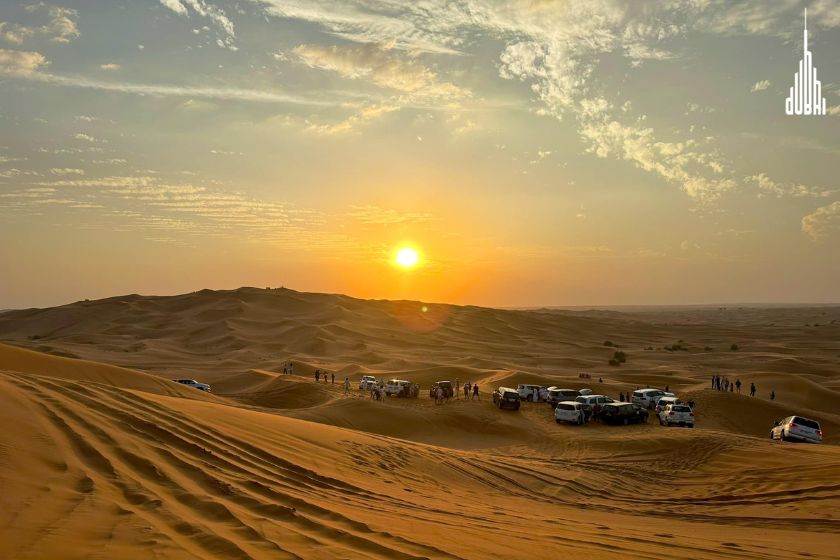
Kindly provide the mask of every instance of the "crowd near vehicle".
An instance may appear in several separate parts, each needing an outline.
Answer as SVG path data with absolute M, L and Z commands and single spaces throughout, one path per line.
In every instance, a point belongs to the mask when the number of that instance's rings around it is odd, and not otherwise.
M 683 402 L 678 398 L 674 396 L 665 396 L 658 398 L 655 404 L 654 409 L 658 415 L 667 405 L 672 404 L 683 404 Z
M 676 396 L 672 393 L 657 389 L 645 388 L 647 389 L 641 389 L 633 392 L 632 397 L 632 402 L 651 409 L 659 398 L 667 396 L 673 397 Z
M 616 424 L 627 425 L 631 423 L 647 423 L 649 414 L 647 409 L 634 403 L 618 402 L 611 401 L 603 405 L 600 415 L 602 421 L 607 424 Z
M 512 388 L 502 387 L 498 387 L 493 393 L 492 398 L 493 402 L 499 409 L 508 408 L 515 410 L 519 410 L 521 404 L 520 399 L 520 393 Z
M 369 391 L 377 385 L 377 381 L 375 377 L 370 375 L 363 375 L 359 385 L 359 389 L 363 391 Z
M 557 404 L 554 412 L 555 420 L 558 424 L 565 422 L 580 425 L 584 424 L 586 418 L 582 403 L 574 401 L 562 401 Z
M 388 396 L 406 398 L 415 398 L 419 397 L 419 385 L 406 380 L 390 379 L 384 386 L 383 390 L 385 395 Z
M 784 441 L 791 440 L 814 443 L 821 443 L 823 439 L 823 434 L 820 425 L 817 421 L 798 416 L 790 416 L 776 421 L 770 432 L 770 438 Z
M 677 425 L 680 426 L 694 427 L 694 415 L 692 410 L 688 405 L 680 404 L 668 404 L 658 414 L 660 425 L 669 426 Z
M 209 384 L 201 383 L 193 379 L 174 379 L 173 381 L 180 384 L 188 386 L 207 392 L 212 392 Z
M 454 396 L 454 389 L 450 381 L 440 381 L 433 383 L 430 389 L 430 398 L 435 398 L 435 394 L 438 387 L 442 388 L 443 394 L 443 398 L 450 398 Z
M 537 402 L 546 400 L 547 396 L 547 388 L 543 386 L 531 384 L 518 384 L 517 391 L 521 399 L 531 402 Z
M 556 407 L 558 403 L 565 401 L 572 401 L 577 397 L 581 395 L 580 391 L 568 389 L 559 388 L 555 386 L 547 387 L 547 393 L 546 400 L 552 407 Z

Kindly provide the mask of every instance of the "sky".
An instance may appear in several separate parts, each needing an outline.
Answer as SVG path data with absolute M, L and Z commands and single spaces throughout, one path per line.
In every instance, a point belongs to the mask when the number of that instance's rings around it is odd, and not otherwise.
M 363 298 L 411 299 L 496 306 L 664 304 L 840 301 L 840 0 L 564 0 L 550 1 L 422 0 L 415 2 L 344 0 L 3 0 L 0 4 L 0 309 L 52 305 L 129 293 L 166 294 L 250 286 L 344 293 Z M 802 55 L 804 8 L 808 9 L 809 46 L 822 84 L 828 116 L 786 116 L 784 103 Z M 416 249 L 420 262 L 410 269 L 394 265 L 394 255 L 403 246 Z

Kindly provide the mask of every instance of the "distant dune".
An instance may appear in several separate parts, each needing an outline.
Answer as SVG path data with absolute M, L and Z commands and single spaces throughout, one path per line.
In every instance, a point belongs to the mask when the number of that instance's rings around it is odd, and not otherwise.
M 245 288 L 168 297 L 126 296 L 43 309 L 10 310 L 0 317 L 0 508 L 0 558 L 643 558 L 836 558 L 840 538 L 840 307 L 608 310 L 501 310 L 399 301 L 364 301 L 343 296 Z M 519 412 L 499 411 L 489 401 L 493 387 L 526 382 L 588 389 L 613 396 L 647 385 L 665 387 L 696 401 L 696 429 L 664 428 L 655 423 L 623 427 L 556 425 L 548 405 L 525 403 Z M 766 437 L 774 419 L 795 413 L 820 420 L 827 440 L 822 446 L 772 442 Z M 356 389 L 361 374 L 410 379 L 422 385 L 421 399 L 374 402 Z M 436 405 L 427 397 L 430 383 L 443 379 L 479 383 L 483 400 Z M 743 380 L 745 394 L 712 392 L 709 379 L 715 373 Z M 214 386 L 210 394 L 171 382 L 174 377 L 191 377 Z M 335 384 L 314 383 L 315 368 L 337 374 Z M 624 365 L 607 365 L 617 347 L 628 356 Z M 745 395 L 751 381 L 759 387 L 756 399 Z M 350 395 L 343 394 L 344 376 L 353 380 Z M 292 361 L 293 375 L 281 373 Z

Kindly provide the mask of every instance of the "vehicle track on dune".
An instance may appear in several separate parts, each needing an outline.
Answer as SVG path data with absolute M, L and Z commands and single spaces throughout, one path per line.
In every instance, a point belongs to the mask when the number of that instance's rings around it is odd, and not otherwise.
M 321 505 L 336 497 L 382 504 L 382 497 L 333 478 L 326 477 L 241 441 L 235 440 L 133 393 L 105 386 L 92 386 L 5 373 L 4 378 L 29 395 L 45 419 L 73 450 L 74 469 L 90 496 L 105 488 L 120 498 L 115 505 L 156 529 L 157 536 L 197 555 L 220 554 L 230 558 L 282 557 L 301 558 L 301 552 L 342 543 L 349 550 L 361 550 L 371 557 L 394 558 L 452 557 L 447 552 L 382 532 Z M 264 521 L 269 519 L 271 527 L 266 530 Z

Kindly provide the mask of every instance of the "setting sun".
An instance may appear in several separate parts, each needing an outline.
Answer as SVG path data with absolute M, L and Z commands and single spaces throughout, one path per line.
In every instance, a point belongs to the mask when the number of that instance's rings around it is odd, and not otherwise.
M 406 268 L 412 268 L 418 263 L 419 259 L 418 252 L 414 249 L 409 247 L 405 247 L 398 250 L 396 256 L 396 263 L 400 266 Z

